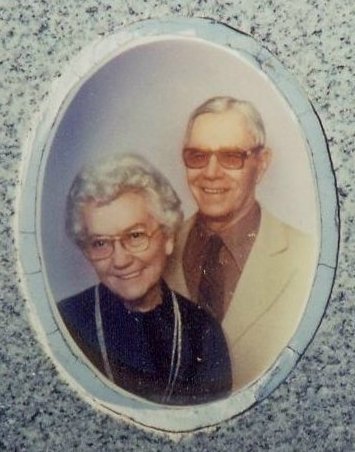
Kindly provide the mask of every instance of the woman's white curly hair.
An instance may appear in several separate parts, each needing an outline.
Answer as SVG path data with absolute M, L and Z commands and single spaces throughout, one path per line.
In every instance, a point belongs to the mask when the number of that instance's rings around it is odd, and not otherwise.
M 83 222 L 82 211 L 83 206 L 89 202 L 94 202 L 100 205 L 105 205 L 116 199 L 123 194 L 129 192 L 139 193 L 146 198 L 152 214 L 160 224 L 162 224 L 169 235 L 173 235 L 181 225 L 183 218 L 181 202 L 176 193 L 166 178 L 142 157 L 132 154 L 114 154 L 100 160 L 96 163 L 86 166 L 78 173 L 73 182 L 67 197 L 66 212 L 66 230 L 70 238 L 80 246 L 88 236 Z

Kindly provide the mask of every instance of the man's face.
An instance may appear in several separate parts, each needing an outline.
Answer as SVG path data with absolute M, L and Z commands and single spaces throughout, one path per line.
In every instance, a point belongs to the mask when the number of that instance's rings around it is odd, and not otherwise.
M 154 233 L 150 239 L 148 248 L 143 251 L 134 253 L 127 251 L 119 240 L 114 241 L 114 248 L 111 256 L 98 260 L 89 259 L 95 269 L 100 281 L 108 287 L 111 291 L 120 296 L 134 309 L 141 310 L 138 303 L 143 303 L 142 299 L 152 288 L 156 286 L 164 269 L 167 257 L 173 250 L 173 239 L 166 236 L 148 209 L 147 200 L 140 194 L 131 192 L 122 195 L 106 205 L 98 205 L 94 202 L 86 204 L 83 209 L 83 220 L 86 227 L 87 235 L 92 239 L 109 236 L 120 236 L 127 233 L 140 234 L 143 230 L 149 234 Z
M 243 169 L 225 169 L 218 162 L 216 155 L 212 155 L 207 166 L 200 169 L 187 168 L 187 180 L 191 191 L 198 205 L 200 213 L 204 215 L 212 228 L 216 229 L 225 227 L 243 217 L 255 203 L 255 189 L 268 165 L 270 154 L 269 150 L 263 149 L 246 158 Z M 247 125 L 247 121 L 244 116 L 233 110 L 220 113 L 208 113 L 200 115 L 195 119 L 186 143 L 184 147 L 207 151 L 233 150 L 237 149 L 250 150 L 257 144 Z

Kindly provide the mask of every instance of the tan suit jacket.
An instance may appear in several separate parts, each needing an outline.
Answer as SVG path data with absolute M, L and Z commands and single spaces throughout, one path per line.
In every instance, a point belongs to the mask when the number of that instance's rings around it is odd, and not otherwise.
M 266 211 L 262 210 L 260 229 L 222 323 L 223 330 L 228 344 L 233 370 L 234 389 L 239 389 L 254 381 L 270 367 L 287 344 L 296 330 L 307 302 L 313 279 L 316 263 L 316 243 L 315 239 L 283 223 Z M 182 264 L 183 250 L 190 230 L 196 217 L 191 217 L 183 226 L 178 238 L 174 252 L 166 271 L 165 278 L 172 289 L 191 299 L 186 284 Z

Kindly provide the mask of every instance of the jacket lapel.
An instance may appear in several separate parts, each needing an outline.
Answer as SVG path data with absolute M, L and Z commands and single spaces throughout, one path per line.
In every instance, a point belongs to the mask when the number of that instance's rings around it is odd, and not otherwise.
M 243 271 L 235 292 L 222 324 L 225 335 L 230 346 L 236 342 L 267 312 L 271 309 L 286 288 L 295 270 L 289 260 L 288 251 L 289 246 L 284 229 L 281 223 L 265 211 L 262 211 L 261 225 L 256 240 Z

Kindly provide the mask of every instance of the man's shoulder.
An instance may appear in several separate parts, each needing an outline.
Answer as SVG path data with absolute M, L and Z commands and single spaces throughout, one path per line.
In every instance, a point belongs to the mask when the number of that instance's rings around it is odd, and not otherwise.
M 164 271 L 164 278 L 167 282 L 169 286 L 177 292 L 181 294 L 188 295 L 188 290 L 186 284 L 183 268 L 183 258 L 186 242 L 190 231 L 194 223 L 196 215 L 194 215 L 186 220 L 181 227 L 177 234 L 176 238 L 173 252 L 171 256 L 169 256 L 166 267 Z
M 193 228 L 196 222 L 196 220 L 197 214 L 195 213 L 184 221 L 179 230 L 177 234 L 173 256 L 180 261 L 181 261 L 184 251 L 185 247 L 187 243 L 190 232 Z
M 196 219 L 196 213 L 195 213 L 184 221 L 178 233 L 178 239 L 186 241 L 187 236 L 191 229 L 195 223 Z
M 301 266 L 308 269 L 315 264 L 317 253 L 317 239 L 315 235 L 304 232 L 299 229 L 284 222 L 275 216 L 268 212 L 263 212 L 259 232 L 254 247 L 254 257 L 266 256 L 275 257 L 275 262 L 277 261 L 290 268 L 295 266 Z
M 310 234 L 303 231 L 283 221 L 265 209 L 262 209 L 261 221 L 259 233 L 264 234 L 268 236 L 268 239 L 272 235 L 280 235 L 280 239 L 283 235 L 288 241 L 290 243 L 298 244 L 299 245 L 303 244 L 308 245 L 315 242 L 315 238 Z

